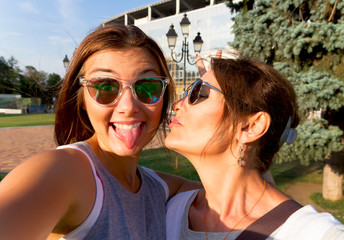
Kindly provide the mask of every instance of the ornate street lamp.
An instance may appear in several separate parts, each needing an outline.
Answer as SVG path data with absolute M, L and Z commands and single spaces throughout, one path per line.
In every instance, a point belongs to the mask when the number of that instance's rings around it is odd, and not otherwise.
M 66 70 L 66 72 L 69 66 L 70 62 L 70 61 L 67 56 L 66 54 L 63 60 L 63 63 L 64 67 Z
M 183 37 L 184 37 L 182 48 L 182 53 L 176 55 L 173 50 L 175 48 L 178 35 L 174 29 L 174 25 L 172 24 L 167 34 L 166 34 L 168 42 L 168 45 L 171 51 L 171 56 L 173 61 L 177 63 L 181 62 L 183 59 L 184 61 L 183 76 L 183 91 L 185 91 L 186 79 L 186 60 L 190 65 L 194 65 L 196 63 L 195 58 L 192 58 L 189 54 L 189 44 L 187 41 L 188 35 L 189 37 L 190 26 L 191 24 L 188 18 L 187 19 L 187 14 L 183 14 L 185 15 L 180 23 L 181 28 Z M 203 41 L 200 35 L 200 31 L 198 33 L 194 40 L 193 39 L 194 46 L 194 50 L 197 56 L 201 51 Z

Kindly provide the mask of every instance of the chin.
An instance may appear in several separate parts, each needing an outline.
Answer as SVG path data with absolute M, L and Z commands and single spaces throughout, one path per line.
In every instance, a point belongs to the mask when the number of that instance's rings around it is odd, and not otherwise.
M 180 141 L 177 139 L 174 140 L 168 137 L 170 136 L 168 135 L 165 140 L 165 145 L 168 149 L 178 152 L 178 145 L 180 145 Z
M 134 146 L 134 147 L 130 149 L 128 148 L 124 145 L 121 145 L 123 146 L 119 146 L 121 147 L 113 150 L 115 151 L 113 151 L 117 156 L 126 157 L 134 156 L 141 153 L 142 149 L 142 147 L 140 146 Z

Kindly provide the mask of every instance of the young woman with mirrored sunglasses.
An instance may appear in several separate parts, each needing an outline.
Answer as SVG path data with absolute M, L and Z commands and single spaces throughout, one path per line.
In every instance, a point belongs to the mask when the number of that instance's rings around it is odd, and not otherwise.
M 156 172 L 138 165 L 142 149 L 153 137 L 159 127 L 165 132 L 168 119 L 167 112 L 174 93 L 174 85 L 171 80 L 165 59 L 162 52 L 156 43 L 136 27 L 116 24 L 100 27 L 88 35 L 74 52 L 73 58 L 63 81 L 56 106 L 55 137 L 59 149 L 35 155 L 13 170 L 0 183 L 0 239 L 59 239 L 63 240 L 80 239 L 164 239 L 166 230 L 165 219 L 165 211 L 166 201 L 177 192 L 200 186 L 180 178 Z

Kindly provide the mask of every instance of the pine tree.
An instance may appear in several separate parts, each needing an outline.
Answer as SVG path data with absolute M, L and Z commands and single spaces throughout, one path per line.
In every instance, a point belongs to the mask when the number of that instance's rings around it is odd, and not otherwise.
M 298 96 L 298 102 L 302 120 L 298 128 L 299 137 L 293 145 L 284 145 L 275 160 L 279 162 L 298 160 L 303 164 L 308 164 L 312 161 L 325 161 L 323 189 L 323 198 L 334 200 L 342 198 L 342 184 L 344 163 L 343 152 L 344 72 L 344 1 L 334 0 L 246 0 L 238 1 L 228 0 L 227 5 L 232 11 L 238 13 L 235 18 L 235 23 L 232 30 L 235 35 L 234 41 L 230 43 L 232 47 L 247 56 L 251 56 L 264 61 L 283 73 L 294 86 Z M 314 111 L 322 111 L 319 117 L 311 117 Z

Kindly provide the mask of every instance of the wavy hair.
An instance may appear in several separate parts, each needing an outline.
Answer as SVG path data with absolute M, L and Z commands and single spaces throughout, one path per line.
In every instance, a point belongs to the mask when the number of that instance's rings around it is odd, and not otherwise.
M 233 138 L 239 123 L 242 118 L 261 111 L 269 114 L 271 118 L 271 123 L 268 131 L 260 139 L 256 151 L 256 169 L 261 173 L 269 169 L 271 165 L 273 156 L 280 149 L 280 138 L 287 124 L 289 116 L 292 120 L 291 127 L 295 128 L 299 122 L 295 90 L 290 82 L 276 70 L 267 64 L 251 59 L 241 57 L 233 59 L 217 58 L 212 58 L 211 65 L 215 76 L 223 93 L 225 101 L 224 109 L 221 123 L 218 130 L 220 132 L 228 130 L 228 121 L 231 125 Z M 232 138 L 229 143 L 231 145 L 233 140 Z
M 155 41 L 150 38 L 141 30 L 137 27 L 133 26 L 127 26 L 120 24 L 111 24 L 113 25 L 102 26 L 96 29 L 87 36 L 81 43 L 75 51 L 70 65 L 63 80 L 61 89 L 59 93 L 56 106 L 55 125 L 54 133 L 56 144 L 61 145 L 68 144 L 88 139 L 94 134 L 94 130 L 91 124 L 86 112 L 83 107 L 83 89 L 80 84 L 78 78 L 84 75 L 85 71 L 83 66 L 86 60 L 92 55 L 100 51 L 107 50 L 118 50 L 132 48 L 142 48 L 156 60 L 158 64 L 161 77 L 162 76 L 170 77 L 170 83 L 168 86 L 163 98 L 163 106 L 160 119 L 160 124 L 165 135 L 165 131 L 168 119 L 168 111 L 175 95 L 173 82 L 170 75 L 165 58 L 160 48 Z

